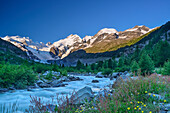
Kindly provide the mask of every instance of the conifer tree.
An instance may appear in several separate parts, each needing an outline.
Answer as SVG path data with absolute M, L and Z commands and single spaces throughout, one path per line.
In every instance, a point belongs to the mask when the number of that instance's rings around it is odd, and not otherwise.
M 113 67 L 113 63 L 111 59 L 109 59 L 108 62 L 108 68 L 112 69 Z
M 103 61 L 99 61 L 97 65 L 97 68 L 102 68 L 103 64 Z
M 82 64 L 79 59 L 77 62 L 76 68 L 79 69 L 83 68 L 82 67 Z
M 149 56 L 150 55 L 146 54 L 146 53 L 144 50 L 139 61 L 139 65 L 142 73 L 144 76 L 145 72 L 147 74 L 148 73 L 152 73 L 154 69 L 154 64 L 152 60 Z
M 138 63 L 135 61 L 134 60 L 131 66 L 131 71 L 133 72 L 137 72 L 139 69 L 140 68 Z
M 163 74 L 166 75 L 170 75 L 170 61 L 166 62 L 165 63 L 163 69 Z
M 153 55 L 152 53 L 153 60 L 156 66 L 160 66 L 164 64 L 164 62 L 168 60 L 169 57 L 170 59 L 170 51 L 169 47 L 170 49 L 170 44 L 166 41 L 161 41 L 159 42 L 154 46 L 153 51 Z
M 124 58 L 122 57 L 121 56 L 118 63 L 118 67 L 123 67 L 124 65 Z

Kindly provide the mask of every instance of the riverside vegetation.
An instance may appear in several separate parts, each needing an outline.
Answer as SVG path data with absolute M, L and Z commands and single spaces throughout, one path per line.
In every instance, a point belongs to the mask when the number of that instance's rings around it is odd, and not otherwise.
M 60 72 L 62 76 L 67 76 L 67 72 L 76 72 L 80 73 L 84 72 L 88 72 L 94 73 L 101 72 L 105 75 L 113 74 L 111 73 L 115 72 L 123 72 L 125 71 L 134 72 L 134 75 L 138 75 L 138 79 L 131 79 L 125 82 L 118 84 L 114 89 L 113 94 L 107 93 L 103 96 L 99 97 L 98 101 L 94 101 L 86 102 L 83 106 L 68 105 L 64 107 L 64 109 L 59 106 L 55 106 L 55 111 L 58 112 L 107 112 L 105 113 L 112 112 L 144 112 L 149 113 L 159 112 L 161 107 L 160 102 L 163 105 L 170 102 L 170 86 L 169 82 L 170 78 L 169 79 L 170 71 L 170 43 L 169 45 L 170 38 L 169 40 L 165 34 L 165 40 L 161 40 L 157 37 L 163 36 L 161 32 L 166 32 L 163 28 L 159 33 L 152 35 L 147 34 L 148 39 L 153 37 L 145 47 L 141 49 L 137 46 L 133 54 L 119 56 L 115 56 L 111 59 L 91 64 L 83 64 L 79 59 L 76 66 L 67 67 L 63 65 L 49 64 L 45 64 L 37 63 L 33 61 L 26 60 L 16 56 L 9 51 L 11 50 L 5 52 L 0 50 L 0 88 L 8 88 L 13 86 L 17 89 L 23 89 L 30 85 L 34 84 L 37 79 L 38 74 L 42 74 L 46 71 L 55 71 Z M 164 76 L 148 76 L 153 73 L 158 73 Z M 158 99 L 156 94 L 158 94 L 164 97 L 163 99 Z M 51 79 L 53 75 L 50 74 L 46 79 Z M 38 109 L 38 112 L 41 112 L 41 109 Z

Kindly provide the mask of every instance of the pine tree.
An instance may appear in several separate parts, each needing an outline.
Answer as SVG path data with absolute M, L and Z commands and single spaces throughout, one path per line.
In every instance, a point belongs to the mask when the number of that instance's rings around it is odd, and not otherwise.
M 133 72 L 137 72 L 139 69 L 140 68 L 138 63 L 135 61 L 134 60 L 131 66 L 131 71 Z
M 118 67 L 123 67 L 124 65 L 124 58 L 122 57 L 121 56 L 118 63 Z
M 82 68 L 82 64 L 80 60 L 78 60 L 77 63 L 76 67 L 77 69 L 81 69 Z
M 115 59 L 114 58 L 112 65 L 113 65 L 113 69 L 115 69 L 117 67 L 117 63 Z
M 108 68 L 112 69 L 113 67 L 113 63 L 111 59 L 109 59 L 108 62 Z
M 170 75 L 170 61 L 166 62 L 165 63 L 163 69 L 163 74 L 166 75 Z
M 103 61 L 99 61 L 97 65 L 97 68 L 102 68 L 103 64 Z
M 103 64 L 104 69 L 105 68 L 108 68 L 108 61 L 106 59 Z
M 161 66 L 165 63 L 164 62 L 168 60 L 169 57 L 170 59 L 170 51 L 169 47 L 170 49 L 170 44 L 166 41 L 161 41 L 159 42 L 154 46 L 153 51 L 152 57 L 154 62 L 156 66 Z
M 63 63 L 62 66 L 63 69 L 65 67 Z
M 91 64 L 91 70 L 95 70 L 95 64 L 93 64 L 95 63 Z
M 149 56 L 150 55 L 146 54 L 146 53 L 144 50 L 139 61 L 139 65 L 142 73 L 144 76 L 145 72 L 147 74 L 148 73 L 152 73 L 154 69 L 154 64 L 152 60 Z

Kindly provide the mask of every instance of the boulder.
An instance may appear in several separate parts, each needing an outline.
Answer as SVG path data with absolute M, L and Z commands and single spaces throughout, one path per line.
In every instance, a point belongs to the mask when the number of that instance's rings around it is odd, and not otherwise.
M 84 80 L 79 78 L 79 77 L 70 76 L 67 78 L 71 81 L 75 81 Z
M 92 80 L 92 83 L 98 83 L 100 81 L 96 80 Z
M 47 83 L 48 81 L 49 83 L 49 80 L 42 78 L 41 79 L 42 81 Z
M 159 101 L 160 99 L 163 100 L 164 98 L 164 97 L 158 94 L 155 94 L 151 93 L 151 95 L 147 94 L 149 96 L 153 98 L 157 98 Z M 153 97 L 153 95 L 154 95 L 154 96 Z
M 41 83 L 40 85 L 39 83 L 39 87 L 44 88 L 50 87 L 52 86 L 46 83 Z
M 64 87 L 69 84 L 60 83 L 53 86 L 54 87 Z
M 45 82 L 41 81 L 43 80 L 39 80 L 36 82 L 38 85 Z
M 115 82 L 114 83 L 112 87 L 115 88 L 116 87 L 124 81 L 125 82 L 128 80 L 130 80 L 130 77 L 125 75 L 122 75 L 117 77 Z
M 58 78 L 54 76 L 52 76 L 52 80 L 53 78 L 54 80 Z
M 12 86 L 7 89 L 11 90 L 16 90 L 14 86 Z
M 126 73 L 126 76 L 130 76 L 131 74 L 130 73 Z
M 129 72 L 127 71 L 125 71 L 124 74 L 125 75 Z
M 62 81 L 60 80 L 55 80 L 51 82 L 51 86 L 55 86 L 60 83 L 62 83 Z
M 9 90 L 6 88 L 0 88 L 0 93 L 7 92 Z
M 96 78 L 104 78 L 104 75 L 102 75 L 102 72 L 98 72 L 96 76 Z
M 117 72 L 113 73 L 112 72 L 111 79 L 116 78 L 118 77 L 119 73 Z
M 64 76 L 60 78 L 59 81 L 65 82 L 69 82 L 70 80 L 68 77 Z
M 86 86 L 85 87 L 79 90 L 73 95 L 69 98 L 69 104 L 81 104 L 85 103 L 85 100 L 90 101 L 94 96 L 91 88 Z
M 60 76 L 60 72 L 51 71 L 51 72 L 51 74 L 56 76 Z M 50 73 L 50 71 L 47 71 L 43 74 L 41 75 L 46 76 Z

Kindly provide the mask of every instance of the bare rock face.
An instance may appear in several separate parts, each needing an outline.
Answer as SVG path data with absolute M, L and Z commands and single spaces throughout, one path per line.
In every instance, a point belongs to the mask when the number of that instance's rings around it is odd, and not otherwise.
M 59 52 L 58 48 L 52 47 L 50 49 L 50 53 L 52 57 L 58 56 Z

